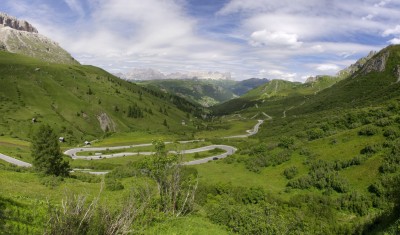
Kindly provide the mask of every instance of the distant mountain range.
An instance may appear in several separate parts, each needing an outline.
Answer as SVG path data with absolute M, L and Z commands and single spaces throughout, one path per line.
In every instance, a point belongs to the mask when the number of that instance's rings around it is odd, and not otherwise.
M 241 81 L 232 80 L 230 73 L 193 71 L 184 73 L 185 72 L 178 72 L 166 74 L 151 68 L 144 69 L 134 69 L 124 74 L 120 73 L 116 74 L 120 78 L 146 86 L 153 86 L 178 95 L 200 104 L 205 107 L 209 107 L 240 96 L 252 89 L 264 84 L 268 82 L 269 80 L 265 78 L 261 79 L 257 78 L 253 78 Z
M 137 68 L 125 73 L 121 73 L 115 74 L 125 80 L 134 80 L 145 81 L 150 80 L 173 79 L 196 79 L 217 80 L 231 80 L 231 74 L 229 73 L 214 72 L 210 71 L 206 72 L 202 71 L 178 72 L 167 74 L 161 72 L 151 68 Z
M 205 107 L 209 107 L 240 96 L 252 89 L 269 82 L 269 80 L 264 78 L 264 79 L 253 78 L 241 81 L 236 81 L 228 79 L 202 79 L 194 78 L 192 79 L 166 79 L 152 80 L 136 81 L 137 84 L 150 87 L 156 87 L 158 88 L 180 96 L 200 104 Z

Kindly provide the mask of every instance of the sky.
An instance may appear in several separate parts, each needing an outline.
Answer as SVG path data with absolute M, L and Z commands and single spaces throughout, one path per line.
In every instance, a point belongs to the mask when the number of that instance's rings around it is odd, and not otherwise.
M 112 73 L 124 73 L 136 68 L 153 68 L 164 73 L 198 71 L 209 71 L 230 72 L 234 79 L 241 80 L 254 77 L 295 81 L 303 81 L 310 76 L 321 75 L 333 75 L 366 55 L 371 51 L 378 51 L 391 44 L 400 44 L 400 0 L 162 0 L 1 0 L 0 11 L 30 22 L 44 35 L 57 42 L 81 63 L 99 66 Z

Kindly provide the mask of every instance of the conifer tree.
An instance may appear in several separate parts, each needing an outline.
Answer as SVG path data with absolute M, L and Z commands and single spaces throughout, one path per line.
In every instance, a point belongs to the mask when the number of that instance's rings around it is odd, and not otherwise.
M 58 141 L 57 137 L 52 128 L 48 125 L 41 125 L 38 130 L 34 136 L 32 141 L 31 152 L 33 159 L 33 165 L 37 171 L 41 172 L 48 175 L 63 176 L 68 176 L 69 172 L 69 163 L 63 160 L 62 155 Z

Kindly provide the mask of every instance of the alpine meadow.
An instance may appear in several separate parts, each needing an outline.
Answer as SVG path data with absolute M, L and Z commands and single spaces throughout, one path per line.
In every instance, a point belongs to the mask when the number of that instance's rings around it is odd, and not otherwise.
M 0 6 L 0 234 L 253 234 L 400 234 L 400 46 L 399 3 L 395 1 L 318 1 L 222 0 L 214 1 L 178 0 L 140 0 L 20 1 L 5 0 Z

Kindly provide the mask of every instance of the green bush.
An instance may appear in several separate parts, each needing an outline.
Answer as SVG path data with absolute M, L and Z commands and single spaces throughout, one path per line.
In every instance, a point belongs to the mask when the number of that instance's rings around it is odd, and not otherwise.
M 87 173 L 77 172 L 76 172 L 70 176 L 73 178 L 75 178 L 83 182 L 93 183 L 97 183 L 101 182 L 101 177 Z
M 360 165 L 365 161 L 366 157 L 364 156 L 357 156 L 349 160 L 345 160 L 339 161 L 341 160 L 336 160 L 334 163 L 334 169 L 337 171 L 347 168 L 351 166 Z
M 313 186 L 313 180 L 310 175 L 306 175 L 304 176 L 303 176 L 294 180 L 288 182 L 287 186 L 292 188 L 301 189 L 307 189 Z
M 52 189 L 57 187 L 58 186 L 63 182 L 63 178 L 61 177 L 59 177 L 51 175 L 49 176 L 44 176 L 40 178 L 40 182 L 41 184 L 46 186 L 47 187 L 52 188 Z
M 396 164 L 394 164 L 390 162 L 385 161 L 387 162 L 382 163 L 382 164 L 379 168 L 379 172 L 382 173 L 386 174 L 387 173 L 393 173 L 397 172 L 397 171 L 399 168 L 400 167 Z
M 318 128 L 313 128 L 315 129 L 312 129 L 308 131 L 307 132 L 307 136 L 309 141 L 321 138 L 323 137 L 325 133 L 322 129 Z
M 116 191 L 123 190 L 124 188 L 124 187 L 121 182 L 115 179 L 111 178 L 107 178 L 106 183 L 106 189 L 110 191 Z
M 360 152 L 361 154 L 370 155 L 374 154 L 379 151 L 379 146 L 375 145 L 367 144 L 369 145 L 366 145 L 363 149 L 362 148 Z
M 279 143 L 278 145 L 279 147 L 288 149 L 294 146 L 295 140 L 295 138 L 293 137 L 281 136 L 283 137 L 279 138 Z
M 379 197 L 383 195 L 385 192 L 385 190 L 380 181 L 376 182 L 372 184 L 368 187 L 368 191 L 372 193 L 373 193 Z
M 358 135 L 363 136 L 372 136 L 378 133 L 379 131 L 379 129 L 375 127 L 371 126 L 367 126 L 359 130 Z
M 287 179 L 291 179 L 295 177 L 298 173 L 298 170 L 296 166 L 291 166 L 293 167 L 286 168 L 283 173 Z
M 394 140 L 399 137 L 400 137 L 400 131 L 399 133 L 398 128 L 390 127 L 385 129 L 383 134 L 384 136 L 385 137 L 390 140 Z
M 339 208 L 343 210 L 348 210 L 361 216 L 363 216 L 367 214 L 370 207 L 371 209 L 372 205 L 372 200 L 368 197 L 357 192 L 353 192 L 341 196 L 338 200 Z
M 244 190 L 243 196 L 242 194 L 241 196 L 242 202 L 245 204 L 258 204 L 264 201 L 265 199 L 265 192 L 263 188 L 259 187 L 255 188 L 251 188 Z
M 244 204 L 237 202 L 227 195 L 215 197 L 208 201 L 206 208 L 207 217 L 213 222 L 227 227 L 232 232 L 240 234 L 278 234 L 282 231 L 291 231 L 298 230 L 300 229 L 289 225 L 294 222 L 292 218 L 289 217 L 291 213 L 283 213 L 275 206 L 264 202 L 260 204 Z
M 349 188 L 349 184 L 344 178 L 340 177 L 335 169 L 335 164 L 327 162 L 322 160 L 318 160 L 311 163 L 310 165 L 310 169 L 307 175 L 288 182 L 287 186 L 293 188 L 303 189 L 307 189 L 311 187 L 315 187 L 321 190 L 324 189 L 332 189 L 340 193 L 347 192 Z
M 375 125 L 381 127 L 385 127 L 390 125 L 394 122 L 388 118 L 380 118 L 382 119 L 378 119 L 375 123 Z

